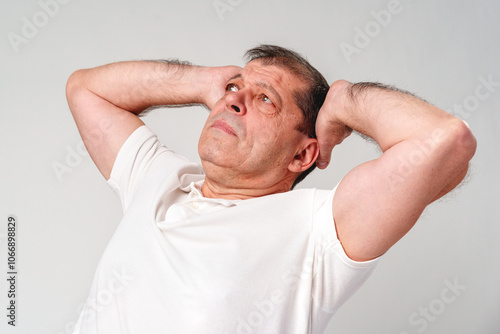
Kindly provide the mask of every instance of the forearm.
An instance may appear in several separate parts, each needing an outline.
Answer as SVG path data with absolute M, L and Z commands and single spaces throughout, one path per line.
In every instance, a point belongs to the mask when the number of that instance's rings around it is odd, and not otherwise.
M 207 67 L 196 66 L 180 63 L 175 63 L 151 61 L 129 61 L 109 64 L 90 69 L 79 70 L 73 74 L 68 82 L 68 90 L 86 89 L 103 99 L 122 109 L 138 114 L 151 106 L 162 105 L 205 104 L 206 94 L 208 90 L 210 78 L 206 75 Z
M 396 144 L 409 139 L 425 139 L 431 137 L 439 130 L 440 135 L 452 129 L 454 124 L 461 122 L 458 118 L 408 93 L 389 87 L 371 83 L 364 83 L 350 84 L 344 81 L 337 84 L 336 98 L 337 102 L 336 117 L 342 124 L 374 139 L 384 152 Z
M 388 160 L 394 171 L 413 169 L 420 178 L 424 175 L 432 175 L 433 180 L 428 189 L 429 193 L 434 193 L 431 189 L 435 186 L 438 191 L 432 201 L 441 197 L 457 186 L 467 174 L 469 161 L 474 154 L 476 146 L 476 140 L 469 127 L 466 123 L 450 114 L 406 92 L 377 84 L 365 83 L 351 84 L 345 81 L 338 84 L 334 91 L 337 100 L 335 116 L 338 122 L 375 140 L 384 153 L 392 152 L 388 156 L 394 156 Z

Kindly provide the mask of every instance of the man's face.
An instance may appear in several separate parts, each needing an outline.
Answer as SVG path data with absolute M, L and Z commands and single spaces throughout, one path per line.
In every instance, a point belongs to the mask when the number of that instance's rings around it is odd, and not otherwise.
M 247 64 L 240 73 L 228 81 L 225 94 L 214 106 L 201 133 L 198 149 L 206 175 L 220 178 L 237 176 L 241 182 L 253 182 L 254 187 L 261 183 L 275 182 L 289 174 L 288 165 L 296 154 L 299 143 L 308 137 L 297 129 L 303 121 L 303 116 L 295 101 L 292 93 L 307 88 L 300 78 L 281 67 L 262 65 L 261 61 L 256 60 Z

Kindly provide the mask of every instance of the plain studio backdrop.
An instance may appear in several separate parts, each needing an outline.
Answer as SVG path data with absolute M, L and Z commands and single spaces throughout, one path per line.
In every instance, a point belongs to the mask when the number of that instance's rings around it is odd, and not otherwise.
M 7 0 L 0 4 L 1 53 L 0 70 L 1 131 L 0 216 L 0 276 L 7 277 L 8 216 L 17 218 L 16 244 L 16 327 L 8 325 L 10 283 L 3 277 L 0 281 L 0 332 L 31 334 L 70 333 L 88 293 L 97 264 L 122 215 L 119 202 L 85 151 L 65 99 L 65 84 L 72 71 L 118 61 L 176 58 L 203 65 L 244 65 L 242 57 L 245 51 L 259 43 L 279 44 L 302 53 L 322 72 L 330 83 L 341 78 L 351 81 L 378 81 L 407 90 L 467 121 L 477 137 L 478 146 L 468 183 L 427 209 L 412 231 L 386 254 L 371 278 L 334 316 L 326 333 L 429 334 L 500 334 L 500 227 L 498 223 L 500 148 L 500 69 L 499 65 L 500 2 L 493 0 L 467 1 L 460 0 L 286 1 L 242 0 L 152 1 Z M 208 112 L 202 107 L 179 109 L 162 109 L 154 111 L 143 119 L 166 145 L 197 162 L 197 141 Z M 314 171 L 300 186 L 330 189 L 353 167 L 380 154 L 375 146 L 354 135 L 334 150 L 332 163 L 326 171 Z M 105 307 L 107 295 L 99 302 Z

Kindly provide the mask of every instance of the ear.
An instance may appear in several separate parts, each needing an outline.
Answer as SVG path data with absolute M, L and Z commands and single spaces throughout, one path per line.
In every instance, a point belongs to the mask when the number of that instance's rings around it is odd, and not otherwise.
M 317 139 L 313 138 L 307 138 L 302 141 L 296 154 L 288 166 L 288 170 L 295 173 L 300 173 L 306 170 L 314 164 L 319 154 L 319 145 Z

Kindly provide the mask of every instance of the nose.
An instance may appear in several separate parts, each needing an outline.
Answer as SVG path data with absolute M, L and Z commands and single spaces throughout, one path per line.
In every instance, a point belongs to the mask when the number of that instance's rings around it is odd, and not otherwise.
M 243 115 L 246 114 L 247 109 L 246 108 L 246 104 L 247 94 L 243 91 L 238 91 L 234 92 L 231 92 L 226 95 L 226 108 L 230 111 L 235 113 L 239 115 Z

